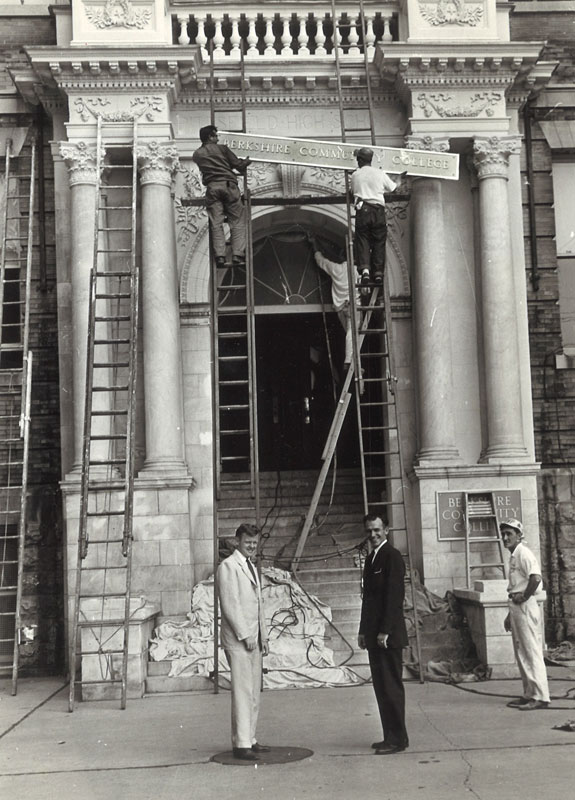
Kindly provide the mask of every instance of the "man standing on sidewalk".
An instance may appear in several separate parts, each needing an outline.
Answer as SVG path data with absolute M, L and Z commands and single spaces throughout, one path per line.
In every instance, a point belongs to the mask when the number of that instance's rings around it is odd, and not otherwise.
M 199 167 L 206 190 L 206 207 L 212 235 L 212 242 L 216 266 L 223 267 L 225 263 L 225 250 L 226 244 L 223 224 L 226 217 L 230 227 L 233 264 L 240 265 L 245 264 L 246 234 L 245 211 L 236 173 L 244 173 L 251 162 L 249 158 L 240 159 L 227 146 L 218 144 L 218 132 L 216 126 L 208 125 L 200 129 L 199 134 L 202 146 L 193 153 L 192 159 Z
M 540 607 L 535 596 L 541 591 L 542 583 L 541 569 L 534 554 L 523 542 L 523 527 L 521 521 L 511 518 L 501 523 L 500 528 L 504 546 L 510 553 L 508 593 L 509 599 L 509 612 L 504 622 L 505 631 L 511 632 L 515 655 L 521 676 L 523 687 L 523 696 L 506 704 L 523 712 L 548 708 L 550 700 L 547 676 L 543 655 L 542 623 Z
M 382 741 L 371 744 L 378 755 L 390 755 L 404 751 L 409 745 L 408 736 L 405 725 L 405 693 L 402 678 L 402 649 L 409 644 L 403 612 L 405 564 L 401 553 L 387 542 L 387 531 L 380 516 L 369 514 L 364 517 L 364 526 L 372 549 L 365 562 L 363 576 L 363 594 L 358 643 L 359 649 L 367 649 L 374 691 L 376 696 L 384 737 Z
M 231 668 L 232 711 L 232 744 L 234 757 L 241 760 L 256 761 L 258 753 L 269 752 L 270 748 L 258 743 L 256 739 L 256 730 L 261 692 L 262 656 L 269 653 L 259 577 L 251 559 L 257 552 L 260 531 L 254 525 L 241 524 L 236 531 L 237 549 L 221 563 L 217 571 L 217 586 L 221 609 L 221 643 Z

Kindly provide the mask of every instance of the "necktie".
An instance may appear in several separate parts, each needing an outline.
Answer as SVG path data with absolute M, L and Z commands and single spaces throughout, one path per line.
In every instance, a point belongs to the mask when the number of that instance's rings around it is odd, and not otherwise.
M 258 583 L 256 573 L 253 565 L 250 559 L 248 557 L 247 562 L 247 564 L 255 583 L 257 584 Z

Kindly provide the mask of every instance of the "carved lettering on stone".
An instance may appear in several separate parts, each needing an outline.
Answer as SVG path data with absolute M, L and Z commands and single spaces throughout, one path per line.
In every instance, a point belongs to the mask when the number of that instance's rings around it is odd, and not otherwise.
M 456 104 L 457 96 L 445 92 L 434 93 L 420 93 L 417 98 L 419 107 L 423 109 L 425 117 L 431 117 L 434 113 L 441 118 L 465 117 L 472 118 L 478 117 L 483 113 L 489 117 L 494 115 L 494 106 L 502 100 L 503 96 L 501 92 L 478 92 L 471 96 L 466 104 Z
M 440 26 L 449 24 L 454 25 L 475 27 L 482 22 L 484 10 L 482 5 L 466 3 L 465 0 L 438 0 L 438 2 L 426 2 L 426 0 L 419 0 L 419 6 L 422 17 L 433 26 Z
M 132 7 L 130 0 L 106 0 L 104 8 L 98 7 L 93 3 L 89 4 L 85 2 L 85 12 L 88 19 L 96 28 L 102 29 L 116 27 L 120 27 L 142 29 L 146 27 L 151 19 L 151 9 L 136 9 Z

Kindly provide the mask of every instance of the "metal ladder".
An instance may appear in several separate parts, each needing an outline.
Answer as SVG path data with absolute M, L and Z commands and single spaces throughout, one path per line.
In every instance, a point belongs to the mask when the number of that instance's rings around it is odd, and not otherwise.
M 0 286 L 0 587 L 0 676 L 11 674 L 11 691 L 14 696 L 17 691 L 22 624 L 23 561 L 27 522 L 26 518 L 32 365 L 32 353 L 29 348 L 31 276 L 37 225 L 36 191 L 37 175 L 37 142 L 33 140 L 29 149 L 15 153 L 9 140 L 6 145 L 3 206 L 1 223 Z
M 128 145 L 104 143 L 102 121 L 99 116 L 97 127 L 97 175 L 93 261 L 90 279 L 90 289 L 79 528 L 76 579 L 70 641 L 69 711 L 73 711 L 76 687 L 80 687 L 84 698 L 97 694 L 97 687 L 118 684 L 122 710 L 126 707 L 129 628 L 133 506 L 139 267 L 136 257 L 137 209 L 137 126 L 134 122 L 132 142 Z M 106 165 L 108 181 L 102 184 L 103 145 L 110 160 Z
M 412 575 L 411 539 L 407 524 L 404 487 L 405 476 L 401 451 L 400 421 L 396 403 L 396 377 L 393 367 L 392 322 L 388 270 L 385 270 L 384 286 L 372 288 L 368 306 L 357 305 L 355 290 L 357 278 L 354 267 L 354 256 L 351 236 L 348 235 L 346 244 L 352 330 L 356 333 L 353 338 L 353 360 L 348 370 L 322 458 L 323 463 L 292 563 L 292 569 L 296 573 L 309 533 L 312 529 L 317 508 L 350 402 L 349 388 L 352 380 L 354 384 L 364 512 L 376 513 L 388 522 L 391 534 L 404 534 L 406 550 L 404 555 L 413 606 L 414 630 L 420 680 L 424 682 L 415 587 Z M 337 10 L 336 0 L 332 0 L 334 55 L 342 142 L 368 137 L 371 144 L 376 145 L 376 138 L 371 87 L 369 58 L 366 45 L 366 29 L 363 0 L 359 1 L 359 34 L 364 66 L 363 83 L 354 83 L 354 89 L 364 90 L 367 102 L 364 107 L 346 103 L 342 78 L 341 45 L 341 29 L 349 27 L 349 21 L 341 22 Z M 353 227 L 350 175 L 345 171 L 346 207 L 348 231 Z M 355 122 L 358 112 L 363 112 L 364 123 Z M 375 342 L 369 347 L 366 340 Z
M 467 587 L 471 587 L 472 570 L 481 569 L 501 569 L 503 578 L 507 578 L 507 570 L 504 555 L 504 548 L 501 536 L 496 508 L 495 493 L 491 492 L 464 492 L 462 497 L 465 538 L 465 552 Z M 472 563 L 471 543 L 478 544 L 488 543 L 495 546 L 498 556 L 495 561 Z
M 234 511 L 238 516 L 238 522 L 250 522 L 260 527 L 260 497 L 258 447 L 253 258 L 251 214 L 251 201 L 247 177 L 243 181 L 246 224 L 246 266 L 238 266 L 228 263 L 217 269 L 210 240 L 210 299 L 212 371 L 212 409 L 214 433 L 213 462 L 213 479 L 214 575 L 219 561 L 219 513 L 225 500 L 227 514 Z M 240 102 L 232 104 L 227 85 L 218 90 L 212 39 L 210 43 L 210 100 L 211 124 L 216 124 L 216 95 L 219 91 L 224 97 L 225 110 L 240 114 L 240 131 L 246 133 L 246 86 L 243 47 L 240 58 Z M 214 584 L 214 692 L 218 693 L 218 595 Z

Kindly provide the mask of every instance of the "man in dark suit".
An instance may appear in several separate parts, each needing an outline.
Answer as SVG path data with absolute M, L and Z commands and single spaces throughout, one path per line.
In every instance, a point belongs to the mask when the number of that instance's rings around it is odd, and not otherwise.
M 383 740 L 372 745 L 378 755 L 388 755 L 404 751 L 409 743 L 405 723 L 405 694 L 402 679 L 402 648 L 408 645 L 407 631 L 403 614 L 405 565 L 401 553 L 387 542 L 387 531 L 380 516 L 367 514 L 364 520 L 364 525 L 371 547 L 371 551 L 365 562 L 363 576 L 363 596 L 358 641 L 358 646 L 368 651 L 371 674 L 383 730 Z

